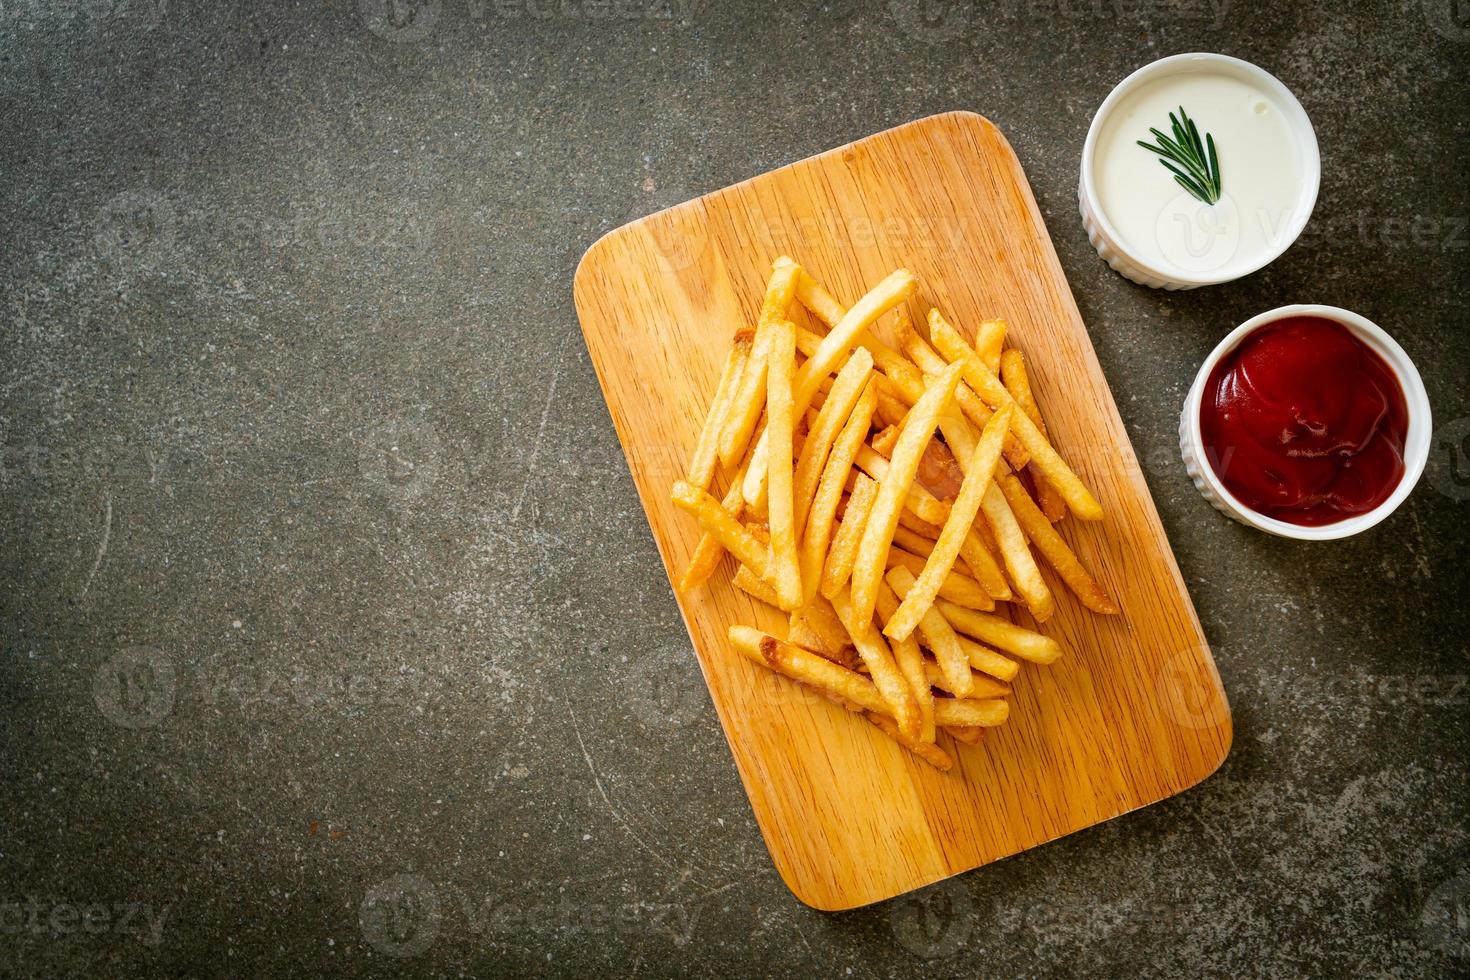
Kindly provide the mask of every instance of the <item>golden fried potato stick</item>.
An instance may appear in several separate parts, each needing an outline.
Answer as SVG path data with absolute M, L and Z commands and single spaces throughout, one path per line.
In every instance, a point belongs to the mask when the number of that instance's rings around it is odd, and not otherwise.
M 959 697 L 969 697 L 972 685 L 968 656 L 961 647 L 958 636 L 950 625 L 938 611 L 930 608 L 919 618 L 918 629 L 925 645 L 933 652 L 947 680 L 945 688 Z M 886 582 L 901 599 L 913 591 L 915 580 L 913 574 L 899 565 L 887 571 Z
M 865 713 L 865 717 L 872 723 L 887 734 L 902 746 L 923 760 L 941 771 L 948 771 L 954 765 L 951 756 L 935 744 L 932 739 L 926 740 L 913 739 L 903 733 L 892 719 L 871 711 Z
M 982 510 L 995 538 L 1015 590 L 1037 621 L 1046 621 L 1055 611 L 1054 599 L 1037 566 L 1026 539 L 1009 504 L 996 485 L 992 483 L 986 489 L 982 504 Z
M 919 739 L 921 731 L 921 720 L 917 703 L 887 644 L 874 627 L 871 615 L 861 619 L 852 603 L 849 590 L 844 587 L 832 601 L 833 608 L 852 640 L 875 685 L 891 709 L 887 712 L 898 724 L 899 728 L 911 738 Z
M 992 484 L 1012 406 L 1004 406 L 996 412 L 985 428 L 974 450 L 958 496 L 951 504 L 951 512 L 921 574 L 906 595 L 897 613 L 884 629 L 885 635 L 901 639 L 913 631 L 933 604 L 945 579 L 949 577 L 960 552 L 961 546 L 979 512 L 985 492 Z
M 680 480 L 675 482 L 671 495 L 673 502 L 682 509 L 694 516 L 704 531 L 710 534 L 739 561 L 748 566 L 760 577 L 769 579 L 769 549 L 749 530 L 739 523 L 737 519 L 709 494 Z
M 932 540 L 936 539 L 941 530 L 941 526 L 924 521 L 912 512 L 906 505 L 900 515 L 900 526 L 909 530 L 916 534 L 926 537 Z
M 702 535 L 677 585 L 679 593 L 686 593 L 704 583 L 717 568 L 726 551 L 716 536 L 706 531 Z M 744 515 L 744 504 L 739 483 L 742 473 L 737 473 L 720 506 L 731 515 L 732 519 L 738 524 Z
M 1005 722 L 1009 714 L 1009 701 L 1002 699 L 975 699 L 935 698 L 936 723 L 942 727 L 997 727 Z
M 828 601 L 823 597 L 817 595 L 812 602 L 791 614 L 789 621 L 790 637 L 794 642 L 820 653 L 835 662 L 856 670 L 860 663 L 855 648 Z M 805 643 L 800 637 L 810 641 Z
M 934 701 L 930 683 L 925 672 L 923 654 L 915 638 L 909 637 L 904 640 L 895 642 L 892 646 L 897 665 L 907 681 L 918 705 L 921 720 L 920 741 L 933 742 L 935 738 Z M 880 620 L 886 622 L 898 607 L 900 601 L 885 581 L 880 586 L 877 602 L 877 610 Z
M 799 531 L 805 527 L 808 509 L 811 505 L 830 452 L 859 399 L 867 387 L 872 367 L 871 355 L 863 348 L 852 354 L 838 375 L 830 394 L 824 401 L 812 424 L 795 469 L 793 487 L 796 510 L 795 526 Z
M 961 605 L 983 611 L 990 611 L 995 608 L 994 601 L 975 580 L 955 570 L 941 584 L 939 595 Z M 926 560 L 901 548 L 896 543 L 890 548 L 886 562 L 887 569 L 902 567 L 908 570 L 912 575 L 917 576 L 923 572 Z
M 866 330 L 858 337 L 857 344 L 869 351 L 879 369 L 893 384 L 895 397 L 910 406 L 922 395 L 924 388 L 922 375 L 909 360 L 874 336 L 870 330 Z M 797 300 L 829 328 L 835 327 L 847 314 L 847 310 L 804 270 L 798 278 Z M 905 315 L 899 306 L 900 315 Z
M 732 580 L 733 584 L 738 588 L 759 601 L 780 609 L 780 602 L 774 589 L 748 566 L 740 564 Z
M 983 739 L 985 729 L 974 727 L 951 726 L 942 729 L 957 741 L 971 746 L 978 745 Z
M 798 415 L 805 412 L 822 382 L 851 351 L 859 338 L 877 318 L 907 299 L 916 288 L 917 279 L 909 270 L 899 269 L 892 273 L 859 300 L 823 339 L 817 351 L 802 364 L 795 377 L 795 407 Z M 758 443 L 743 484 L 743 493 L 748 503 L 757 500 L 763 495 L 767 477 L 768 453 L 762 443 Z
M 982 642 L 1034 663 L 1045 665 L 1055 662 L 1062 655 L 1062 648 L 1054 639 L 1026 629 L 996 616 L 968 609 L 942 599 L 935 605 L 956 630 Z
M 904 501 L 904 507 L 920 519 L 930 524 L 942 526 L 949 514 L 949 506 L 917 483 L 911 483 Z M 856 465 L 881 484 L 888 474 L 890 464 L 888 459 L 881 455 L 869 445 L 861 447 L 856 458 Z
M 1005 698 L 1012 692 L 1010 687 L 988 675 L 972 671 L 970 698 L 983 699 Z M 931 686 L 953 694 L 948 685 L 945 673 L 934 659 L 924 659 L 923 666 L 925 680 Z
M 768 572 L 784 610 L 791 611 L 801 605 L 803 595 L 798 559 L 793 490 L 793 445 L 795 420 L 792 385 L 795 368 L 795 327 L 789 321 L 779 320 L 768 325 L 772 338 L 767 383 L 767 407 L 768 481 L 767 517 L 771 533 L 772 561 Z
M 776 323 L 785 320 L 795 291 L 796 276 L 799 268 L 789 257 L 781 256 L 774 262 L 756 327 L 754 348 L 732 399 L 731 412 L 720 442 L 720 456 L 726 466 L 731 466 L 745 454 L 766 398 L 765 389 L 770 353 L 770 327 Z
M 1103 510 L 1093 495 L 1049 443 L 1024 412 L 1012 412 L 1010 428 L 1031 456 L 1031 460 L 1045 477 L 1058 489 L 1075 515 L 1084 520 L 1102 520 Z M 929 317 L 931 335 L 940 352 L 953 366 L 957 364 L 962 367 L 966 381 L 987 404 L 994 408 L 1014 403 L 1014 399 L 976 353 L 936 310 L 931 310 Z
M 872 387 L 866 385 L 836 439 L 816 487 L 798 556 L 804 601 L 810 603 L 825 579 L 823 572 L 832 540 L 835 514 L 857 452 L 869 430 L 876 400 Z M 842 569 L 833 568 L 833 594 L 842 583 L 835 579 Z M 876 486 L 868 480 L 870 498 L 876 492 Z M 847 514 L 854 513 L 851 502 Z M 848 528 L 846 516 L 842 527 Z M 845 575 L 850 575 L 850 565 Z
M 819 592 L 829 600 L 833 599 L 850 579 L 863 531 L 877 493 L 877 484 L 866 476 L 858 475 L 838 529 L 832 540 L 825 562 Z
M 1000 378 L 1019 406 L 1028 416 L 1044 437 L 1048 435 L 1046 426 L 1030 384 L 1024 357 L 1019 349 L 1011 348 L 1002 352 L 1000 360 L 1001 369 Z M 1050 522 L 1055 523 L 1066 515 L 1066 504 L 1059 492 L 1046 477 L 1033 467 L 1033 474 L 1036 490 L 1037 504 Z
M 905 420 L 885 477 L 879 485 L 878 495 L 866 526 L 852 577 L 852 603 L 858 620 L 865 622 L 872 620 L 878 584 L 884 574 L 885 558 L 905 500 L 913 484 L 925 446 L 934 435 L 940 417 L 949 411 L 961 372 L 952 368 L 939 378 L 914 407 Z
M 982 321 L 976 335 L 975 348 L 982 360 L 993 373 L 1000 372 L 1002 365 L 1003 347 L 1007 331 L 1007 322 L 1003 319 L 987 319 Z
M 960 634 L 958 640 L 969 661 L 972 668 L 1006 682 L 1012 681 L 1019 673 L 1020 665 L 999 653 Z
M 752 661 L 866 710 L 892 716 L 893 708 L 881 695 L 873 681 L 854 671 L 848 670 L 817 654 L 795 645 L 779 640 L 752 627 L 732 624 L 728 630 L 728 638 L 734 650 Z
M 707 491 L 713 479 L 718 458 L 720 436 L 729 414 L 731 396 L 751 346 L 748 329 L 738 332 L 728 354 L 690 462 L 687 483 Z M 742 336 L 746 337 L 742 354 Z
M 1116 614 L 1121 611 L 1112 598 L 1089 574 L 1076 555 L 1056 531 L 1016 477 L 1008 474 L 1000 478 L 1000 489 L 1010 504 L 1013 513 L 1022 530 L 1067 585 L 1089 610 L 1102 614 Z

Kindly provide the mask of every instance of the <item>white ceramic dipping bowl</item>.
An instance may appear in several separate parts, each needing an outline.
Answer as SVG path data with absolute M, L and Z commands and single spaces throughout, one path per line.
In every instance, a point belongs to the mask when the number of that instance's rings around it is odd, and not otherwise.
M 1187 53 L 1164 58 L 1137 69 L 1114 88 L 1094 115 L 1083 148 L 1079 186 L 1079 208 L 1090 242 L 1110 267 L 1132 281 L 1149 287 L 1177 290 L 1230 281 L 1249 275 L 1275 260 L 1298 238 L 1313 211 L 1320 184 L 1320 157 L 1315 132 L 1303 107 L 1286 86 L 1270 73 L 1251 63 L 1224 55 L 1209 53 Z M 1201 273 L 1142 255 L 1124 239 L 1102 206 L 1095 178 L 1095 153 L 1109 115 L 1138 89 L 1167 75 L 1205 73 L 1235 78 L 1267 93 L 1281 111 L 1294 137 L 1301 166 L 1301 181 L 1294 208 L 1284 226 L 1274 230 L 1267 250 Z M 1225 174 L 1228 192 L 1229 169 Z
M 1197 488 L 1218 510 L 1241 523 L 1278 536 L 1311 541 L 1340 539 L 1365 531 L 1387 518 L 1413 490 L 1428 461 L 1432 429 L 1431 406 L 1419 372 L 1401 346 L 1379 326 L 1354 312 L 1332 306 L 1301 304 L 1280 307 L 1251 318 L 1226 336 L 1203 363 L 1185 401 L 1180 421 L 1180 445 L 1185 467 Z M 1396 489 L 1376 509 L 1330 524 L 1313 527 L 1294 524 L 1256 513 L 1231 494 L 1209 465 L 1201 430 L 1201 404 L 1210 375 L 1220 360 L 1234 350 L 1248 335 L 1264 325 L 1293 316 L 1316 316 L 1341 324 L 1385 361 L 1403 391 L 1408 415 L 1408 428 L 1403 453 L 1404 473 Z

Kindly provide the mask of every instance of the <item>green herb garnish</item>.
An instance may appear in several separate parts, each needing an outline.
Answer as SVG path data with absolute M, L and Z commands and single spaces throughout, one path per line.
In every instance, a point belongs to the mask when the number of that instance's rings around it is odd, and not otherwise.
M 1156 128 L 1149 129 L 1159 145 L 1151 145 L 1139 140 L 1138 145 L 1161 156 L 1160 163 L 1174 174 L 1174 179 L 1192 195 L 1206 204 L 1214 204 L 1220 199 L 1222 191 L 1221 175 L 1213 137 L 1207 133 L 1202 144 L 1198 129 L 1181 105 L 1177 119 L 1174 113 L 1170 113 L 1173 135 L 1173 140 Z

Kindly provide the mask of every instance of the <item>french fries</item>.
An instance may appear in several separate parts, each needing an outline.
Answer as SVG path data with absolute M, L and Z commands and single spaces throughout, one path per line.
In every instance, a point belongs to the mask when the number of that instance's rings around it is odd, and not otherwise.
M 913 482 L 924 448 L 933 436 L 940 416 L 949 409 L 961 371 L 952 369 L 928 390 L 907 416 L 867 523 L 853 572 L 852 602 L 856 619 L 871 620 L 876 601 L 877 586 L 884 573 L 884 557 L 890 545 L 900 512 Z
M 1084 520 L 1102 520 L 1102 509 L 1091 493 L 1050 444 L 1024 412 L 1014 412 L 1011 417 L 1010 429 L 1026 449 L 1039 470 L 1058 489 L 1075 515 Z M 980 357 L 944 319 L 937 310 L 930 310 L 929 320 L 932 339 L 942 355 L 952 364 L 962 366 L 965 380 L 987 404 L 994 408 L 1014 403 L 1014 399 Z
M 1054 639 L 1010 622 L 1000 604 L 1022 602 L 1038 623 L 1059 607 L 1037 565 L 1034 548 L 1087 611 L 1115 615 L 1119 608 L 1052 525 L 1068 511 L 1086 521 L 1101 519 L 1101 506 L 1051 444 L 1022 353 L 1006 346 L 1005 320 L 982 320 L 973 347 L 934 309 L 928 315 L 929 339 L 916 332 L 903 305 L 918 289 L 914 274 L 900 268 L 847 308 L 794 260 L 784 256 L 773 262 L 754 326 L 736 330 L 684 475 L 672 485 L 671 501 L 694 519 L 702 532 L 676 584 L 686 594 L 709 580 L 727 552 L 735 559 L 730 584 L 758 601 L 752 610 L 767 618 L 783 612 L 785 640 L 752 626 L 730 625 L 727 639 L 738 655 L 818 691 L 941 772 L 955 770 L 956 752 L 978 751 L 984 731 L 1009 719 L 1011 686 L 1024 665 L 1054 664 L 1064 652 Z M 793 301 L 809 311 L 811 330 L 791 322 Z M 892 312 L 893 331 L 877 323 Z

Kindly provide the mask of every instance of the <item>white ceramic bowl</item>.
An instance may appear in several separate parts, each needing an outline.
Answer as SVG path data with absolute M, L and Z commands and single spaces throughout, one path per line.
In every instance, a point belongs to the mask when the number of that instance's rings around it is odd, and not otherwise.
M 1088 237 L 1100 256 L 1116 271 L 1140 285 L 1173 290 L 1186 289 L 1235 280 L 1256 271 L 1275 260 L 1298 238 L 1313 211 L 1320 184 L 1320 157 L 1315 133 L 1304 108 L 1285 85 L 1264 69 L 1240 59 L 1213 53 L 1187 53 L 1164 58 L 1139 68 L 1117 85 L 1103 102 L 1093 117 L 1083 149 L 1079 185 L 1079 208 Z M 1205 71 L 1231 76 L 1253 84 L 1271 94 L 1284 113 L 1295 136 L 1301 157 L 1303 180 L 1293 218 L 1276 239 L 1278 247 L 1259 256 L 1254 263 L 1234 263 L 1210 274 L 1196 274 L 1169 264 L 1151 262 L 1130 249 L 1101 206 L 1094 182 L 1094 153 L 1104 123 L 1112 111 L 1130 93 L 1146 83 L 1164 76 Z
M 1302 304 L 1280 307 L 1251 318 L 1228 334 L 1205 360 L 1184 403 L 1180 425 L 1180 447 L 1187 472 L 1201 493 L 1221 512 L 1246 525 L 1280 536 L 1303 540 L 1331 540 L 1351 536 L 1375 526 L 1389 516 L 1413 490 L 1428 461 L 1432 428 L 1431 411 L 1427 393 L 1416 367 L 1398 343 L 1377 325 L 1352 311 L 1330 306 Z M 1223 484 L 1208 463 L 1201 431 L 1200 410 L 1205 388 L 1215 366 L 1249 334 L 1268 323 L 1292 316 L 1314 316 L 1332 320 L 1346 327 L 1384 360 L 1403 390 L 1408 414 L 1408 429 L 1403 452 L 1404 472 L 1401 481 L 1389 497 L 1374 510 L 1319 527 L 1298 525 L 1261 515 L 1240 502 Z

